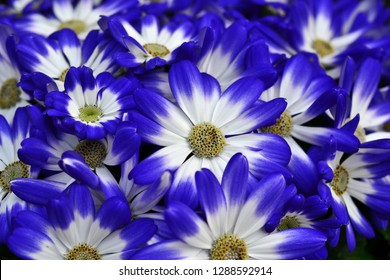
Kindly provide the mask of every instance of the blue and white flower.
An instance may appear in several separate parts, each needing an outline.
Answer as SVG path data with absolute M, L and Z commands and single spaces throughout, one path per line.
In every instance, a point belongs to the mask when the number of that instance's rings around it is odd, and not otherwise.
M 378 95 L 380 95 L 379 84 L 381 77 L 381 62 L 372 58 L 368 58 L 363 61 L 356 72 L 356 64 L 353 59 L 347 58 L 342 68 L 339 84 L 345 92 L 345 96 L 340 96 L 340 101 L 337 108 L 331 116 L 335 119 L 335 126 L 340 127 L 357 122 L 355 133 L 361 143 L 377 140 L 390 138 L 390 134 L 386 129 L 386 124 L 390 122 L 390 113 L 388 109 L 390 105 L 388 100 L 384 100 L 376 101 Z
M 67 73 L 71 67 L 76 67 L 85 66 L 91 68 L 95 76 L 104 72 L 114 73 L 119 67 L 112 58 L 112 54 L 116 52 L 120 46 L 112 40 L 104 39 L 103 36 L 96 31 L 92 31 L 83 42 L 80 42 L 75 32 L 69 29 L 64 29 L 55 33 L 47 39 L 40 36 L 25 36 L 17 46 L 17 52 L 18 58 L 24 71 L 21 83 L 22 88 L 33 92 L 40 100 L 44 100 L 44 94 L 53 89 L 51 82 L 54 82 L 59 91 L 63 91 L 65 78 Z
M 304 228 L 290 229 L 270 234 L 266 233 L 263 228 L 283 200 L 286 192 L 286 182 L 281 174 L 266 175 L 262 180 L 258 182 L 255 189 L 250 192 L 248 186 L 248 173 L 249 169 L 248 162 L 242 154 L 235 154 L 228 163 L 223 176 L 221 184 L 209 169 L 203 169 L 196 173 L 196 185 L 198 190 L 201 207 L 205 218 L 184 204 L 177 202 L 171 203 L 165 213 L 165 218 L 174 235 L 171 240 L 157 243 L 142 250 L 135 255 L 138 259 L 203 259 L 226 260 L 267 259 L 295 259 L 306 255 L 323 247 L 326 241 L 326 236 L 320 232 L 312 229 Z
M 196 190 L 194 184 L 194 173 L 202 168 L 210 168 L 220 180 L 227 162 L 237 151 L 241 151 L 249 160 L 251 173 L 258 177 L 275 172 L 281 172 L 287 177 L 291 176 L 285 167 L 291 157 L 289 148 L 283 139 L 276 135 L 265 133 L 250 133 L 255 129 L 273 123 L 284 109 L 286 104 L 283 99 L 276 99 L 269 102 L 256 103 L 262 92 L 263 86 L 262 82 L 254 78 L 244 78 L 237 81 L 221 94 L 220 87 L 217 81 L 212 77 L 206 74 L 201 74 L 194 64 L 188 61 L 183 61 L 172 66 L 169 75 L 170 86 L 177 103 L 173 103 L 156 93 L 145 89 L 139 89 L 133 94 L 140 113 L 134 113 L 134 120 L 138 125 L 138 131 L 145 141 L 163 147 L 139 163 L 130 173 L 136 184 L 149 184 L 155 181 L 164 171 L 169 170 L 175 172 L 173 184 L 168 194 L 169 199 L 185 201 L 188 205 L 195 206 L 197 202 Z
M 357 153 L 352 154 L 348 156 L 344 153 L 336 150 L 337 146 L 333 141 L 326 147 L 322 153 L 324 157 L 319 166 L 324 179 L 319 185 L 319 195 L 332 206 L 332 210 L 334 214 L 346 227 L 346 236 L 348 247 L 350 251 L 354 250 L 356 243 L 355 231 L 366 238 L 373 238 L 375 234 L 374 230 L 370 223 L 363 215 L 360 204 L 386 216 L 390 215 L 390 186 L 386 183 L 375 183 L 373 179 L 379 179 L 388 175 L 388 169 L 390 165 L 390 147 L 388 142 L 378 140 L 364 143 Z M 338 238 L 333 242 L 338 243 Z
M 156 228 L 151 219 L 141 219 L 131 222 L 130 210 L 126 201 L 116 197 L 107 199 L 96 212 L 92 197 L 85 185 L 73 184 L 69 187 L 69 191 L 58 199 L 50 202 L 47 207 L 48 213 L 47 218 L 31 211 L 21 211 L 13 221 L 13 230 L 8 242 L 9 248 L 18 256 L 26 259 L 55 260 L 90 260 L 113 259 L 128 259 L 154 235 Z
M 41 35 L 47 37 L 57 31 L 63 29 L 68 28 L 73 30 L 81 40 L 85 39 L 88 33 L 93 30 L 99 30 L 98 21 L 102 15 L 105 16 L 110 16 L 122 13 L 131 8 L 135 8 L 137 1 L 131 0 L 127 1 L 115 0 L 100 1 L 88 0 L 80 0 L 75 2 L 71 0 L 57 0 L 52 3 L 52 12 L 48 15 L 41 13 L 31 13 L 21 18 L 15 22 L 17 28 L 23 31 Z
M 326 145 L 329 141 L 331 136 L 333 136 L 338 145 L 339 149 L 349 152 L 354 152 L 358 149 L 359 141 L 351 132 L 332 127 L 318 126 L 314 127 L 306 124 L 323 114 L 330 108 L 336 104 L 339 92 L 333 79 L 326 75 L 322 68 L 316 63 L 310 60 L 302 54 L 298 54 L 287 61 L 282 75 L 278 81 L 270 88 L 261 95 L 260 99 L 270 101 L 276 98 L 285 98 L 287 102 L 287 106 L 274 125 L 268 127 L 264 127 L 259 131 L 275 133 L 281 136 L 286 140 L 290 147 L 292 152 L 292 156 L 288 166 L 294 176 L 294 181 L 300 192 L 306 195 L 312 195 L 318 193 L 316 191 L 319 178 L 315 164 L 308 156 L 297 140 L 313 145 L 319 146 Z
M 81 139 L 97 140 L 105 137 L 109 133 L 114 134 L 124 114 L 135 105 L 131 94 L 137 86 L 137 82 L 126 78 L 122 78 L 116 79 L 108 73 L 103 73 L 95 78 L 93 75 L 92 70 L 86 67 L 77 68 L 71 67 L 66 75 L 65 84 L 65 92 L 59 91 L 53 91 L 47 94 L 45 101 L 48 115 L 57 118 L 66 131 L 75 135 Z
M 15 44 L 15 33 L 8 25 L 0 24 L 0 115 L 3 115 L 10 124 L 14 117 L 17 108 L 29 105 L 29 101 L 32 97 L 19 87 L 18 84 L 21 78 L 21 71 L 17 62 L 16 56 L 14 52 Z
M 97 140 L 85 139 L 81 140 L 74 135 L 62 132 L 52 125 L 48 117 L 43 118 L 42 113 L 35 107 L 30 107 L 29 112 L 33 122 L 34 134 L 22 141 L 21 147 L 18 152 L 20 158 L 26 163 L 38 167 L 45 173 L 52 174 L 42 179 L 19 179 L 13 181 L 13 190 L 20 197 L 30 202 L 40 204 L 45 204 L 49 199 L 58 197 L 69 185 L 75 181 L 83 182 L 95 190 L 103 191 L 107 198 L 120 193 L 120 192 L 113 174 L 111 173 L 110 168 L 119 166 L 126 161 L 139 152 L 140 136 L 136 134 L 136 129 L 129 121 L 123 120 L 116 131 L 115 135 L 107 134 L 104 138 Z
M 28 207 L 27 203 L 15 195 L 12 191 L 12 180 L 16 178 L 37 178 L 39 170 L 26 164 L 19 159 L 17 152 L 21 145 L 22 140 L 29 136 L 30 128 L 30 123 L 24 107 L 16 110 L 16 112 L 11 126 L 4 117 L 0 115 L 0 193 L 0 243 L 4 243 L 9 235 L 9 225 L 12 217 L 19 211 Z
M 383 38 L 378 39 L 373 36 L 369 36 L 368 33 L 378 27 L 375 23 L 377 19 L 381 17 L 384 12 L 383 5 L 378 1 L 359 1 L 352 3 L 349 1 L 342 1 L 338 4 L 332 0 L 300 0 L 294 2 L 291 6 L 287 17 L 283 24 L 276 24 L 271 28 L 265 23 L 259 23 L 258 31 L 266 38 L 272 52 L 283 53 L 290 57 L 291 56 L 301 52 L 315 54 L 318 58 L 322 66 L 327 69 L 329 74 L 334 77 L 338 77 L 341 66 L 347 56 L 352 56 L 358 58 L 369 55 L 375 52 L 371 50 L 371 45 L 375 46 L 374 49 L 379 51 L 382 48 L 387 48 L 390 41 Z M 382 44 L 373 44 L 378 41 Z
M 130 68 L 138 67 L 143 64 L 146 70 L 154 69 L 156 67 L 170 64 L 174 61 L 176 54 L 176 50 L 184 43 L 189 41 L 193 35 L 194 27 L 190 21 L 176 23 L 172 21 L 160 28 L 159 19 L 153 15 L 146 15 L 142 20 L 140 32 L 128 22 L 115 17 L 108 20 L 107 25 L 109 30 L 114 38 L 127 49 L 127 52 L 119 52 L 116 56 L 117 63 L 125 67 Z M 141 72 L 143 68 L 138 68 Z

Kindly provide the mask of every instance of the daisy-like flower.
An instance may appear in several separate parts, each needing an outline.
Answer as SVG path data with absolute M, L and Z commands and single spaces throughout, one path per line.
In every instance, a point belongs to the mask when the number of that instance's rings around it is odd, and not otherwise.
M 149 184 L 155 181 L 164 171 L 169 170 L 175 173 L 174 180 L 167 197 L 171 200 L 181 200 L 192 206 L 197 205 L 197 197 L 194 182 L 194 173 L 204 167 L 210 168 L 220 180 L 227 162 L 237 151 L 241 151 L 249 160 L 251 173 L 258 177 L 275 172 L 281 172 L 287 177 L 291 177 L 285 168 L 290 158 L 290 152 L 289 148 L 283 139 L 277 135 L 266 133 L 251 133 L 254 129 L 273 123 L 285 108 L 286 102 L 282 99 L 276 99 L 269 102 L 257 102 L 263 88 L 262 82 L 254 78 L 244 78 L 237 81 L 221 94 L 220 86 L 214 78 L 206 74 L 201 74 L 195 65 L 188 61 L 182 61 L 172 66 L 169 75 L 170 86 L 174 97 L 177 103 L 173 103 L 158 94 L 141 88 L 134 93 L 135 102 L 140 113 L 134 113 L 134 119 L 138 126 L 138 131 L 145 141 L 163 147 L 139 163 L 130 173 L 136 184 Z
M 342 224 L 338 219 L 332 216 L 328 217 L 329 205 L 317 195 L 314 195 L 306 198 L 302 195 L 296 194 L 285 204 L 281 212 L 276 212 L 276 215 L 268 221 L 264 227 L 267 232 L 281 231 L 293 228 L 311 228 L 322 232 L 329 238 L 334 238 Z M 318 251 L 303 257 L 306 259 L 326 259 L 328 255 L 326 246 L 324 246 Z
M 281 174 L 266 175 L 262 180 L 258 182 L 254 190 L 249 193 L 248 182 L 248 163 L 242 154 L 237 154 L 232 157 L 227 166 L 221 184 L 209 169 L 204 169 L 196 173 L 196 183 L 200 199 L 201 208 L 204 214 L 205 218 L 187 206 L 179 202 L 172 202 L 165 213 L 165 218 L 174 235 L 171 240 L 157 243 L 138 252 L 135 256 L 141 259 L 203 259 L 226 260 L 267 259 L 293 259 L 304 256 L 321 248 L 326 243 L 326 236 L 320 232 L 312 229 L 304 228 L 290 229 L 270 234 L 264 232 L 263 227 L 283 200 L 286 190 L 286 182 Z
M 322 68 L 317 63 L 310 61 L 304 54 L 298 54 L 288 60 L 280 78 L 273 86 L 262 94 L 260 98 L 266 101 L 270 101 L 276 98 L 285 98 L 287 102 L 287 106 L 285 110 L 278 119 L 272 126 L 260 128 L 260 131 L 274 133 L 283 137 L 289 145 L 292 151 L 292 156 L 288 166 L 294 176 L 294 181 L 302 194 L 309 195 L 316 194 L 317 186 L 319 178 L 315 164 L 307 155 L 297 140 L 317 146 L 326 145 L 332 134 L 340 149 L 349 152 L 354 152 L 358 149 L 359 141 L 351 132 L 331 127 L 314 127 L 306 124 L 325 112 L 337 103 L 338 90 L 333 79 L 326 75 Z
M 384 11 L 383 4 L 378 3 L 381 1 L 362 1 L 354 3 L 349 2 L 336 4 L 334 0 L 300 0 L 292 4 L 287 18 L 285 24 L 289 28 L 282 28 L 282 31 L 270 28 L 260 23 L 259 30 L 269 42 L 271 50 L 278 53 L 284 53 L 290 56 L 300 52 L 313 53 L 317 55 L 322 66 L 329 70 L 328 73 L 335 77 L 339 75 L 339 69 L 347 56 L 363 57 L 364 53 L 368 54 L 370 45 L 378 39 L 373 37 L 365 36 L 368 32 L 378 27 L 375 23 L 376 18 L 381 16 Z M 384 44 L 387 45 L 390 43 L 388 39 Z M 280 36 L 280 34 L 286 34 L 286 36 Z M 365 17 L 361 17 L 363 13 Z
M 42 100 L 44 95 L 47 91 L 47 85 L 51 82 L 55 83 L 59 91 L 63 91 L 65 78 L 71 66 L 76 67 L 85 66 L 91 68 L 95 76 L 103 72 L 115 73 L 119 67 L 111 56 L 121 47 L 117 43 L 104 37 L 96 31 L 92 31 L 83 42 L 80 42 L 75 32 L 69 29 L 64 29 L 47 38 L 39 36 L 25 36 L 17 46 L 17 54 L 24 71 L 21 83 L 21 87 L 32 92 Z
M 113 37 L 129 51 L 125 52 L 119 52 L 116 56 L 117 63 L 125 67 L 133 68 L 145 63 L 145 70 L 153 69 L 157 66 L 161 66 L 172 63 L 176 56 L 176 51 L 183 43 L 187 42 L 191 39 L 193 32 L 193 25 L 188 21 L 176 23 L 172 20 L 161 28 L 160 28 L 157 16 L 151 15 L 146 15 L 142 20 L 140 33 L 129 23 L 119 18 L 113 18 L 108 20 L 107 25 Z M 137 69 L 142 71 L 142 68 Z
M 358 116 L 358 122 L 357 127 L 354 133 L 362 144 L 363 142 L 390 138 L 390 134 L 386 127 L 390 120 L 390 113 L 388 109 L 390 105 L 389 100 L 384 100 L 380 102 L 375 101 L 376 96 L 380 94 L 378 86 L 381 78 L 381 62 L 372 58 L 368 58 L 363 61 L 356 72 L 356 65 L 353 59 L 347 58 L 341 70 L 340 85 L 345 91 L 345 95 L 340 97 L 337 110 L 338 114 L 334 113 L 335 127 L 341 127 L 349 123 L 355 122 Z
M 358 152 L 346 157 L 345 153 L 336 150 L 337 146 L 332 140 L 331 144 L 324 148 L 323 154 L 324 160 L 320 165 L 320 171 L 323 175 L 324 179 L 319 185 L 319 195 L 332 206 L 332 210 L 334 214 L 346 227 L 346 234 L 348 247 L 351 252 L 356 246 L 355 230 L 359 234 L 367 238 L 373 238 L 375 234 L 373 229 L 369 222 L 362 214 L 362 205 L 383 215 L 389 217 L 390 211 L 390 186 L 386 183 L 376 183 L 373 179 L 378 179 L 382 177 L 387 176 L 390 164 L 390 149 L 389 142 L 379 141 L 372 141 L 362 144 Z M 355 200 L 361 202 L 356 204 Z
M 42 179 L 19 179 L 13 181 L 13 190 L 17 195 L 25 200 L 33 203 L 44 204 L 51 198 L 56 198 L 72 183 L 76 180 L 84 183 L 95 190 L 102 191 L 107 198 L 120 193 L 117 183 L 109 168 L 119 166 L 125 162 L 138 152 L 140 142 L 140 138 L 136 133 L 135 128 L 129 121 L 123 120 L 116 131 L 115 135 L 107 134 L 104 138 L 97 140 L 85 139 L 81 140 L 72 134 L 65 133 L 53 126 L 49 117 L 43 117 L 42 112 L 35 107 L 31 106 L 28 111 L 33 124 L 34 134 L 22 141 L 21 147 L 18 151 L 19 157 L 27 164 L 38 167 L 45 173 L 54 174 Z
M 16 112 L 11 126 L 1 114 L 0 117 L 0 197 L 0 243 L 4 243 L 9 233 L 9 224 L 12 217 L 17 212 L 23 209 L 27 208 L 27 203 L 15 195 L 12 191 L 12 186 L 11 181 L 16 178 L 36 178 L 38 174 L 38 170 L 28 165 L 20 160 L 17 153 L 23 139 L 29 135 L 30 123 L 24 108 L 19 108 Z
M 48 93 L 45 100 L 48 115 L 57 118 L 65 130 L 75 135 L 81 139 L 97 140 L 106 136 L 108 132 L 114 134 L 122 118 L 123 113 L 135 106 L 131 94 L 133 90 L 137 87 L 137 83 L 132 80 L 125 78 L 114 79 L 109 73 L 103 73 L 94 78 L 91 68 L 83 67 L 77 68 L 71 67 L 66 76 L 65 83 L 65 92 L 53 91 Z
M 133 8 L 137 5 L 137 1 L 131 0 L 127 1 L 117 0 L 100 1 L 96 4 L 94 0 L 80 0 L 76 1 L 68 0 L 58 0 L 52 2 L 52 14 L 47 16 L 41 13 L 35 13 L 29 14 L 15 21 L 15 24 L 18 29 L 47 37 L 57 31 L 66 28 L 70 28 L 77 34 L 80 39 L 85 39 L 88 33 L 93 30 L 99 30 L 98 21 L 101 16 L 110 16 L 124 12 L 128 9 Z
M 14 31 L 8 26 L 4 24 L 0 24 L 0 115 L 3 115 L 9 123 L 11 123 L 17 108 L 26 106 L 31 98 L 27 93 L 18 86 L 18 84 L 21 78 L 21 73 L 16 61 L 16 57 L 14 51 L 15 44 Z
M 13 231 L 8 241 L 8 245 L 14 254 L 26 259 L 54 260 L 91 260 L 114 259 L 129 259 L 134 252 L 148 241 L 156 231 L 156 227 L 151 219 L 141 219 L 131 222 L 130 210 L 126 202 L 121 199 L 114 197 L 106 200 L 96 212 L 94 202 L 88 189 L 85 185 L 73 184 L 69 187 L 69 191 L 58 199 L 50 202 L 47 207 L 48 217 L 43 216 L 31 211 L 21 211 L 13 221 Z

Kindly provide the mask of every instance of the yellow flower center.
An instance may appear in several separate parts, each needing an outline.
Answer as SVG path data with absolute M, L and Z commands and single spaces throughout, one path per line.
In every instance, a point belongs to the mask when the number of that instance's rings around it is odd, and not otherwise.
M 205 122 L 192 127 L 191 131 L 187 139 L 192 150 L 194 155 L 201 158 L 212 158 L 218 155 L 222 152 L 224 147 L 226 143 L 225 138 L 221 131 L 213 125 L 209 123 Z
M 300 227 L 300 223 L 297 217 L 296 216 L 292 216 L 286 215 L 280 222 L 279 226 L 277 228 L 278 231 L 281 231 L 286 230 L 292 228 L 296 228 Z
M 348 171 L 341 165 L 338 165 L 335 170 L 334 172 L 334 176 L 330 184 L 330 185 L 337 195 L 341 195 L 347 191 L 349 180 L 349 175 Z
M 164 46 L 160 44 L 154 43 L 148 43 L 144 45 L 143 44 L 144 49 L 148 51 L 153 57 L 164 57 L 170 53 L 170 51 Z
M 324 40 L 320 39 L 317 39 L 312 42 L 312 47 L 315 51 L 320 57 L 323 57 L 330 54 L 334 53 L 334 49 L 330 43 Z
M 11 183 L 10 183 L 13 179 L 20 178 L 26 178 L 30 177 L 29 166 L 20 161 L 15 161 L 15 162 L 8 164 L 5 168 L 5 169 L 0 172 L 0 184 L 4 192 L 9 193 L 11 192 Z
M 276 121 L 274 125 L 261 128 L 260 131 L 262 132 L 266 132 L 276 134 L 283 137 L 286 137 L 290 135 L 292 131 L 293 125 L 293 120 L 290 114 L 285 111 L 281 115 Z
M 82 244 L 77 245 L 64 256 L 65 260 L 101 260 L 101 256 L 100 255 L 95 248 L 93 248 L 85 243 L 80 243 Z
M 7 80 L 1 85 L 0 92 L 0 108 L 3 109 L 7 109 L 15 106 L 18 101 L 19 103 L 21 93 L 20 89 L 17 85 L 18 81 L 12 78 Z
M 213 245 L 210 251 L 210 260 L 247 260 L 248 258 L 247 245 L 243 240 L 232 234 L 225 234 L 216 240 Z
M 93 169 L 96 169 L 96 167 L 102 166 L 107 153 L 106 147 L 100 142 L 96 140 L 83 140 L 79 142 L 79 144 L 75 147 L 74 151 L 78 152 L 84 159 L 87 164 Z
M 64 22 L 59 25 L 58 30 L 60 30 L 66 28 L 72 29 L 76 34 L 79 34 L 87 30 L 87 26 L 85 22 L 80 20 L 70 20 L 65 22 Z
M 98 121 L 103 115 L 103 114 L 100 108 L 95 105 L 88 105 L 84 107 L 79 109 L 79 116 L 80 120 L 81 120 L 88 123 L 94 123 Z
M 210 260 L 248 260 L 248 251 L 246 245 L 244 241 L 233 234 L 228 233 L 223 235 L 214 242 L 213 246 L 210 251 Z

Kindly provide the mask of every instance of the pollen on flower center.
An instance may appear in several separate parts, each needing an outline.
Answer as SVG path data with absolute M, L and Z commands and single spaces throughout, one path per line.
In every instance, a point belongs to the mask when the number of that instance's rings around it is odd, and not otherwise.
M 324 40 L 320 39 L 315 39 L 312 43 L 312 47 L 319 56 L 321 57 L 334 53 L 334 50 L 331 44 L 328 42 Z
M 338 165 L 335 170 L 334 172 L 334 176 L 330 184 L 330 185 L 337 195 L 342 195 L 347 190 L 349 181 L 349 174 L 347 170 L 341 165 Z
M 16 105 L 16 103 L 20 101 L 20 96 L 21 92 L 17 84 L 18 80 L 12 78 L 7 80 L 1 85 L 0 94 L 0 108 L 3 109 L 7 109 L 12 107 Z
M 243 240 L 232 234 L 225 234 L 217 239 L 214 243 L 210 251 L 210 260 L 247 260 L 248 258 L 247 245 Z
M 296 228 L 300 227 L 300 223 L 297 217 L 296 216 L 292 216 L 286 215 L 280 222 L 279 226 L 277 228 L 278 231 L 281 231 L 286 230 L 292 228 Z
M 100 108 L 95 105 L 88 105 L 84 107 L 79 109 L 79 116 L 80 120 L 84 121 L 88 123 L 93 123 L 98 121 L 103 115 L 103 114 Z
M 72 29 L 76 34 L 79 34 L 87 30 L 87 26 L 85 22 L 80 20 L 70 20 L 65 22 L 64 22 L 59 25 L 58 30 L 60 30 L 66 28 Z
M 13 179 L 20 178 L 26 178 L 30 177 L 29 166 L 20 161 L 15 161 L 15 162 L 8 164 L 5 168 L 5 169 L 0 172 L 0 184 L 3 190 L 7 193 L 11 192 L 11 183 L 10 183 Z
M 286 137 L 290 135 L 293 127 L 293 121 L 291 115 L 285 111 L 281 115 L 277 120 L 275 124 L 271 126 L 264 127 L 259 130 L 262 132 L 266 132 L 276 134 L 283 137 Z
M 90 246 L 85 243 L 81 243 L 69 251 L 65 256 L 65 260 L 101 260 L 101 256 L 100 255 L 95 248 L 94 248 Z
M 143 44 L 144 49 L 148 51 L 153 57 L 163 57 L 169 54 L 170 52 L 165 46 L 160 44 L 154 43 L 148 43 L 144 45 Z
M 69 70 L 69 68 L 66 69 L 62 72 L 58 78 L 58 80 L 62 81 L 63 83 L 65 80 L 65 78 Z
M 78 152 L 84 159 L 87 164 L 93 169 L 96 169 L 96 167 L 102 166 L 107 153 L 106 146 L 105 148 L 104 144 L 96 140 L 83 140 L 75 147 L 74 151 Z
M 201 158 L 210 158 L 214 157 L 218 155 L 222 152 L 224 147 L 226 143 L 225 138 L 221 131 L 213 125 L 209 123 L 205 122 L 197 125 L 192 128 L 190 133 L 187 139 L 192 150 L 194 155 Z

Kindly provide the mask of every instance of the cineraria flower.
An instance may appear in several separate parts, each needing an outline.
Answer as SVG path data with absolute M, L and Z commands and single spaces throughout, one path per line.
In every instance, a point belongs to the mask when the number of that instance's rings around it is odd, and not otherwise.
M 15 43 L 13 30 L 5 24 L 0 24 L 0 115 L 3 115 L 9 123 L 11 123 L 17 108 L 26 106 L 31 97 L 27 94 L 18 86 L 21 76 L 20 70 L 16 62 L 16 59 L 14 51 Z
M 108 132 L 114 134 L 119 123 L 120 123 L 123 113 L 134 106 L 131 94 L 133 90 L 137 87 L 137 83 L 133 80 L 125 78 L 114 79 L 109 73 L 103 73 L 94 78 L 91 68 L 83 67 L 77 68 L 71 67 L 68 72 L 65 79 L 65 92 L 53 91 L 48 93 L 45 100 L 48 115 L 54 117 L 58 118 L 63 128 L 68 132 L 74 134 L 81 139 L 97 140 L 106 136 Z
M 260 131 L 274 133 L 283 137 L 289 145 L 292 151 L 292 156 L 288 166 L 294 176 L 294 182 L 303 194 L 314 195 L 316 191 L 319 178 L 316 170 L 316 166 L 303 149 L 296 141 L 296 139 L 309 144 L 321 146 L 327 144 L 332 134 L 340 149 L 341 150 L 352 152 L 356 151 L 359 144 L 358 140 L 353 134 L 348 131 L 331 127 L 314 127 L 306 124 L 322 114 L 332 106 L 336 104 L 338 91 L 332 89 L 336 87 L 333 79 L 326 75 L 320 66 L 302 54 L 298 54 L 287 61 L 281 77 L 273 86 L 262 94 L 260 98 L 266 101 L 270 101 L 281 97 L 286 99 L 287 105 L 285 111 L 281 114 L 276 123 L 271 126 L 261 128 Z
M 264 227 L 267 232 L 280 231 L 286 230 L 292 228 L 311 228 L 322 232 L 330 238 L 332 238 L 336 235 L 336 231 L 342 226 L 339 220 L 332 216 L 327 216 L 329 205 L 317 195 L 314 195 L 306 198 L 302 195 L 298 194 L 293 196 L 285 205 L 283 210 L 279 213 L 277 212 L 267 223 Z M 328 254 L 325 246 L 313 253 L 303 257 L 306 259 L 326 259 Z
M 50 202 L 47 207 L 47 218 L 31 211 L 21 211 L 12 222 L 13 230 L 7 244 L 12 252 L 25 259 L 34 259 L 47 260 L 51 259 L 64 260 L 90 260 L 113 259 L 129 259 L 134 252 L 151 238 L 155 232 L 156 227 L 151 220 L 145 218 L 130 222 L 130 211 L 126 202 L 116 197 L 108 198 L 96 212 L 92 197 L 87 187 L 77 184 L 73 184 L 69 187 L 69 191 L 58 199 Z
M 43 180 L 39 179 L 19 179 L 13 181 L 13 190 L 20 197 L 27 201 L 34 203 L 41 203 L 46 201 L 51 198 L 55 198 L 72 183 L 76 180 L 84 183 L 96 190 L 102 190 L 106 197 L 110 197 L 114 194 L 120 193 L 115 179 L 108 168 L 114 166 L 118 166 L 125 162 L 138 152 L 140 141 L 140 137 L 136 134 L 135 127 L 128 121 L 124 119 L 120 124 L 114 135 L 108 134 L 103 138 L 98 140 L 86 139 L 81 140 L 74 135 L 65 133 L 61 131 L 50 123 L 50 119 L 42 117 L 42 112 L 35 107 L 29 107 L 29 113 L 33 123 L 34 134 L 22 141 L 21 147 L 18 152 L 19 156 L 25 163 L 38 167 L 43 171 L 49 171 L 50 175 Z
M 173 183 L 168 194 L 169 199 L 184 201 L 189 205 L 194 206 L 198 203 L 194 181 L 194 173 L 204 167 L 210 168 L 220 180 L 227 162 L 237 151 L 241 151 L 249 160 L 251 173 L 258 177 L 275 172 L 282 172 L 287 178 L 291 175 L 284 169 L 290 158 L 290 150 L 282 138 L 274 134 L 262 133 L 251 133 L 255 128 L 264 126 L 274 122 L 287 105 L 283 99 L 276 99 L 269 102 L 256 102 L 262 92 L 263 86 L 262 82 L 252 77 L 244 78 L 237 81 L 221 94 L 220 87 L 217 81 L 212 77 L 206 74 L 201 74 L 194 64 L 188 61 L 182 61 L 172 66 L 169 75 L 170 86 L 174 97 L 177 103 L 173 103 L 156 93 L 145 89 L 139 89 L 134 94 L 135 101 L 140 113 L 134 113 L 134 119 L 138 126 L 138 131 L 145 141 L 163 147 L 139 163 L 130 173 L 130 178 L 134 178 L 136 184 L 149 184 L 155 181 L 164 171 L 169 170 L 175 173 Z
M 346 227 L 346 234 L 348 247 L 350 251 L 354 250 L 356 243 L 354 231 L 367 238 L 373 238 L 375 234 L 373 229 L 369 222 L 362 214 L 360 205 L 364 205 L 378 213 L 382 213 L 387 216 L 390 214 L 390 186 L 385 183 L 374 183 L 371 179 L 380 178 L 388 175 L 388 171 L 390 166 L 390 147 L 387 141 L 372 141 L 362 144 L 358 152 L 350 155 L 346 158 L 344 153 L 336 150 L 337 146 L 333 141 L 322 152 L 324 161 L 319 165 L 321 174 L 323 174 L 324 181 L 319 184 L 319 195 L 332 206 L 332 210 L 334 214 Z M 355 200 L 359 201 L 361 204 L 356 204 Z M 338 238 L 333 241 L 338 243 Z
M 69 29 L 64 29 L 47 38 L 39 36 L 25 36 L 17 46 L 17 52 L 19 60 L 25 72 L 22 78 L 21 86 L 27 90 L 33 91 L 36 97 L 42 96 L 47 90 L 47 84 L 51 82 L 55 83 L 59 91 L 63 91 L 65 78 L 71 66 L 75 67 L 86 66 L 92 69 L 95 76 L 103 72 L 107 72 L 114 73 L 119 67 L 113 60 L 112 55 L 120 46 L 111 40 L 105 39 L 96 31 L 91 32 L 82 43 L 77 37 L 76 33 Z M 38 93 L 40 88 L 42 88 L 43 93 Z
M 375 140 L 390 138 L 390 134 L 386 129 L 386 125 L 390 120 L 390 112 L 389 110 L 390 102 L 387 100 L 379 102 L 375 102 L 375 97 L 379 92 L 378 86 L 381 76 L 381 64 L 378 60 L 371 58 L 365 59 L 360 66 L 356 74 L 356 67 L 355 63 L 351 58 L 347 58 L 341 70 L 340 85 L 345 91 L 345 96 L 340 96 L 340 101 L 337 110 L 333 112 L 335 121 L 335 126 L 340 127 L 344 126 L 349 123 L 355 122 L 358 116 L 358 122 L 357 127 L 354 133 L 362 143 Z M 338 115 L 334 114 L 338 111 Z
M 340 66 L 348 55 L 353 56 L 360 57 L 369 52 L 368 46 L 377 40 L 377 38 L 365 36 L 369 31 L 378 27 L 375 23 L 376 17 L 381 17 L 381 13 L 385 10 L 383 5 L 379 5 L 379 1 L 361 1 L 341 3 L 331 0 L 300 0 L 293 3 L 290 8 L 285 24 L 288 28 L 284 27 L 280 30 L 267 27 L 265 24 L 261 23 L 258 29 L 268 41 L 272 52 L 284 53 L 290 56 L 300 52 L 304 52 L 313 53 L 317 55 L 322 66 L 329 70 L 328 73 L 335 77 L 338 76 Z M 388 39 L 384 44 L 386 47 L 390 43 Z M 285 34 L 285 36 L 280 36 L 280 34 Z M 345 4 L 349 4 L 347 8 Z
M 38 170 L 21 161 L 18 157 L 17 152 L 20 147 L 20 143 L 28 136 L 30 128 L 30 123 L 24 108 L 20 108 L 16 110 L 16 112 L 11 126 L 1 114 L 0 117 L 0 197 L 0 244 L 4 243 L 9 233 L 9 224 L 12 217 L 17 212 L 27 207 L 27 203 L 16 196 L 12 191 L 12 186 L 11 181 L 16 178 L 35 178 L 38 174 Z
M 128 8 L 135 8 L 137 1 L 131 0 L 126 1 L 118 0 L 111 0 L 101 1 L 96 5 L 95 0 L 79 0 L 75 2 L 71 0 L 58 0 L 52 2 L 52 15 L 46 16 L 40 13 L 32 13 L 20 18 L 15 21 L 15 25 L 22 31 L 25 31 L 41 35 L 47 37 L 57 31 L 66 28 L 70 28 L 77 34 L 80 39 L 84 40 L 90 31 L 99 29 L 98 21 L 102 15 L 109 16 L 125 12 Z
M 119 52 L 116 56 L 117 63 L 125 67 L 131 68 L 139 66 L 145 63 L 145 69 L 149 70 L 153 69 L 157 66 L 161 66 L 172 63 L 175 58 L 175 50 L 185 42 L 190 41 L 193 31 L 193 25 L 188 21 L 176 23 L 172 20 L 160 29 L 157 16 L 147 15 L 142 19 L 141 29 L 140 33 L 129 23 L 119 18 L 113 18 L 108 20 L 107 25 L 113 37 L 129 51 L 127 52 Z M 139 68 L 134 70 L 142 70 Z
M 135 257 L 141 259 L 203 259 L 226 260 L 267 259 L 295 259 L 306 255 L 323 247 L 326 241 L 326 236 L 320 232 L 312 229 L 304 228 L 290 229 L 270 234 L 263 231 L 263 227 L 284 199 L 286 188 L 286 182 L 281 174 L 266 175 L 262 180 L 258 182 L 254 190 L 249 193 L 248 184 L 248 162 L 242 154 L 235 154 L 227 164 L 221 184 L 209 169 L 203 169 L 196 173 L 196 184 L 200 200 L 201 209 L 205 215 L 205 219 L 187 206 L 179 202 L 172 202 L 165 213 L 165 218 L 174 235 L 171 240 L 157 243 L 138 252 Z

